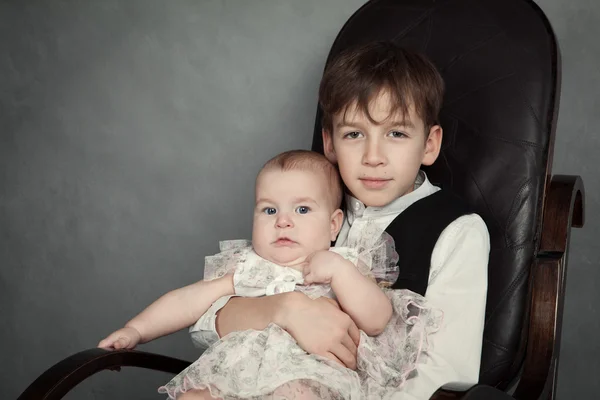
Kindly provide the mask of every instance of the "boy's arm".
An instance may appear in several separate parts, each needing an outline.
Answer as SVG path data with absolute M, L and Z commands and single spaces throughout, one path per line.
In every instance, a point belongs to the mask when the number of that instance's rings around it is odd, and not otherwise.
M 341 308 L 353 319 L 357 326 L 370 336 L 375 336 L 381 333 L 391 318 L 392 312 L 392 306 L 390 300 L 374 281 L 360 273 L 358 269 L 348 260 L 342 259 L 331 281 L 331 287 L 336 296 Z
M 487 270 L 490 246 L 489 241 L 489 234 L 483 221 L 478 215 L 467 215 L 456 220 L 441 233 L 432 256 L 432 268 L 439 269 L 440 273 L 428 287 L 426 297 L 430 306 L 442 309 L 444 313 L 442 328 L 428 339 L 431 347 L 426 363 L 417 365 L 417 377 L 406 382 L 405 388 L 398 398 L 405 400 L 429 398 L 440 387 L 453 390 L 463 391 L 478 383 L 482 344 L 487 288 Z
M 164 295 L 149 306 L 125 325 L 126 328 L 132 328 L 138 331 L 141 337 L 140 343 L 144 343 L 193 325 L 210 307 L 220 297 L 234 293 L 232 274 L 228 274 L 221 278 L 209 281 L 201 281 L 172 291 Z
M 253 298 L 234 297 L 222 299 L 227 302 L 211 309 L 208 313 L 201 318 L 197 332 L 200 336 L 215 338 L 222 337 L 232 332 L 253 329 L 261 330 L 265 328 L 271 323 L 275 323 L 287 331 L 305 351 L 311 354 L 317 354 L 341 363 L 351 369 L 356 369 L 356 353 L 360 338 L 359 330 L 353 320 L 329 299 L 323 298 L 312 300 L 302 293 L 296 292 L 292 292 L 275 295 Z M 202 340 L 207 345 L 213 344 L 213 340 Z

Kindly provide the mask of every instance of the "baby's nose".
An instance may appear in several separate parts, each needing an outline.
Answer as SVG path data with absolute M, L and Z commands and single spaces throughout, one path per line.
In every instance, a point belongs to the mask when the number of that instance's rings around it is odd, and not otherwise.
M 284 228 L 293 226 L 293 223 L 291 218 L 287 214 L 281 213 L 278 217 L 276 221 L 276 226 L 280 228 Z

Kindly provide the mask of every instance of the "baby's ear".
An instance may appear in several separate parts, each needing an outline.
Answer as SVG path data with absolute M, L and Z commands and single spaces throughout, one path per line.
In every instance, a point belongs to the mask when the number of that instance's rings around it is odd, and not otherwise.
M 333 143 L 332 133 L 322 128 L 322 138 L 323 144 L 324 154 L 329 161 L 334 164 L 337 164 L 337 159 L 334 148 Z
M 343 219 L 344 215 L 342 210 L 337 208 L 331 216 L 331 240 L 332 242 L 336 240 L 343 223 Z

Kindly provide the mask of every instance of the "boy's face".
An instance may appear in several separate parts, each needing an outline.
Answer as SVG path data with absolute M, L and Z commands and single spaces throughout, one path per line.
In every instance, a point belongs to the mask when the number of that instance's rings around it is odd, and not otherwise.
M 341 112 L 333 117 L 333 132 L 323 132 L 323 137 L 325 154 L 330 161 L 338 164 L 342 178 L 350 193 L 367 206 L 382 207 L 413 190 L 415 180 L 421 165 L 432 165 L 439 153 L 442 136 L 442 128 L 436 125 L 427 131 L 421 118 L 417 116 L 413 106 L 409 107 L 408 115 L 403 116 L 401 112 L 390 115 L 391 106 L 389 93 L 383 91 L 369 104 L 369 114 L 378 124 L 372 123 L 367 116 L 352 105 L 345 114 Z
M 302 262 L 312 253 L 319 250 L 327 250 L 335 239 L 341 227 L 343 215 L 340 209 L 334 210 L 331 204 L 326 180 L 322 175 L 309 171 L 283 171 L 276 169 L 262 171 L 257 179 L 256 190 L 256 204 L 254 212 L 252 241 L 255 252 L 262 257 L 283 266 L 293 266 Z

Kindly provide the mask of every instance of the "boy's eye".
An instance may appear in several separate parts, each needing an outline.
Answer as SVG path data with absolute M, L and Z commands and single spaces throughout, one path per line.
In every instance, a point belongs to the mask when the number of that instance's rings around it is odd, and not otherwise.
M 306 206 L 300 206 L 296 208 L 296 212 L 299 214 L 307 214 L 310 210 L 310 208 Z
M 396 138 L 401 138 L 406 137 L 408 136 L 404 133 L 399 131 L 393 131 L 389 133 L 389 136 Z
M 352 139 L 356 139 L 360 137 L 362 134 L 361 132 L 355 131 L 354 132 L 350 132 L 344 135 L 344 138 Z
M 268 215 L 272 215 L 276 214 L 276 209 L 272 207 L 267 207 L 263 209 L 263 212 Z

